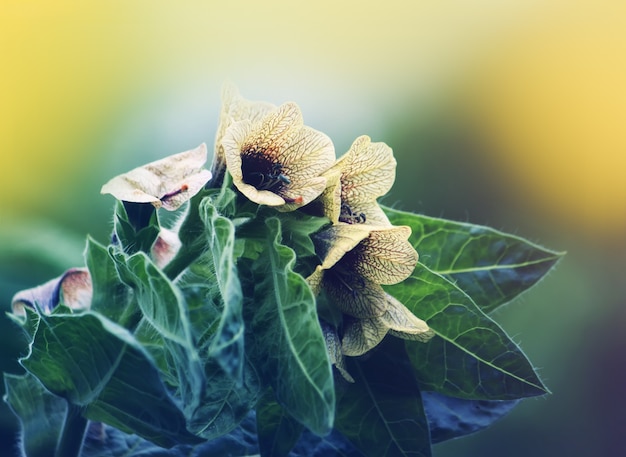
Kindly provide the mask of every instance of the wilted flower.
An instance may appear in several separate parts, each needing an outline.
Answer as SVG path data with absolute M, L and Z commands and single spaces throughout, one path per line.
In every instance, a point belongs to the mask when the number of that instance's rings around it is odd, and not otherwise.
M 283 211 L 291 211 L 310 202 L 322 193 L 326 187 L 327 179 L 320 175 L 329 169 L 335 159 L 333 143 L 325 134 L 303 125 L 302 115 L 297 105 L 293 103 L 285 103 L 256 122 L 246 119 L 232 124 L 227 128 L 222 140 L 227 167 L 238 190 L 255 203 L 276 207 Z
M 134 169 L 121 175 L 116 176 L 104 185 L 101 190 L 101 194 L 110 194 L 121 201 L 137 203 L 150 203 L 156 208 L 162 208 L 172 211 L 177 209 L 185 202 L 199 192 L 211 177 L 211 172 L 203 168 L 207 158 L 207 149 L 204 143 L 197 148 L 169 156 Z
M 213 181 L 221 185 L 226 168 L 226 161 L 222 141 L 228 127 L 235 122 L 244 120 L 248 120 L 254 123 L 258 121 L 269 112 L 277 109 L 276 105 L 267 102 L 251 101 L 242 98 L 235 87 L 230 84 L 226 84 L 222 91 L 222 104 L 216 136 L 213 161 L 211 170 L 213 177 Z
M 333 223 L 342 222 L 350 224 L 361 223 L 391 225 L 376 200 L 387 193 L 391 188 L 395 179 L 396 162 L 391 148 L 384 143 L 380 142 L 372 143 L 369 137 L 364 135 L 356 139 L 348 151 L 324 174 L 329 179 L 329 185 L 320 198 L 325 214 Z
M 61 302 L 66 306 L 75 310 L 80 310 L 87 309 L 91 306 L 92 292 L 92 283 L 89 271 L 85 268 L 71 268 L 62 275 L 39 286 L 16 293 L 12 300 L 12 309 L 14 314 L 19 315 L 25 315 L 25 308 L 28 307 L 33 309 L 37 308 L 48 315 Z

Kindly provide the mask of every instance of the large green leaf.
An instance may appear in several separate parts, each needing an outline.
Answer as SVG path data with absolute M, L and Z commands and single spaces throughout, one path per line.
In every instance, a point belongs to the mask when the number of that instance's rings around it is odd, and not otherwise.
M 21 424 L 20 437 L 24 447 L 25 455 L 29 457 L 50 457 L 53 453 L 60 435 L 67 406 L 66 401 L 60 397 L 52 395 L 30 374 L 20 375 L 15 375 L 4 373 L 4 379 L 6 390 L 5 400 L 13 411 L 19 418 Z
M 219 215 L 209 199 L 205 199 L 200 207 L 201 217 L 205 223 L 209 246 L 212 256 L 216 280 L 219 288 L 222 307 L 221 318 L 216 332 L 211 342 L 210 353 L 219 363 L 221 367 L 239 383 L 242 382 L 244 359 L 244 326 L 242 314 L 243 295 L 234 258 L 235 228 L 231 220 Z
M 507 400 L 544 394 L 548 391 L 543 385 L 523 352 L 497 324 L 481 311 L 467 294 L 445 278 L 431 271 L 422 264 L 418 264 L 412 276 L 399 284 L 386 287 L 387 291 L 403 303 L 417 316 L 426 321 L 436 335 L 427 343 L 406 341 L 407 351 L 417 374 L 422 389 L 436 391 L 447 395 L 471 399 L 492 399 Z
M 418 385 L 402 347 L 387 339 L 366 359 L 355 361 L 351 358 L 348 369 L 355 379 L 354 383 L 347 386 L 344 393 L 339 398 L 337 409 L 336 428 L 355 444 L 367 457 L 391 457 L 400 456 L 429 457 L 431 453 L 429 429 Z
M 254 362 L 266 383 L 272 387 L 278 401 L 289 414 L 318 435 L 324 435 L 331 431 L 334 417 L 335 401 L 333 377 L 321 329 L 317 316 L 314 296 L 306 280 L 292 270 L 295 260 L 294 251 L 281 243 L 281 229 L 279 219 L 271 217 L 265 221 L 265 227 L 258 227 L 266 236 L 267 247 L 253 263 L 250 272 L 253 278 L 246 278 L 254 294 L 246 297 L 247 332 L 252 344 L 246 346 L 253 351 Z
M 384 211 L 394 225 L 406 225 L 412 228 L 411 242 L 420 255 L 420 261 L 433 271 L 448 277 L 461 289 L 471 296 L 484 312 L 489 313 L 501 305 L 508 302 L 538 282 L 558 261 L 564 254 L 546 249 L 514 235 L 507 234 L 487 227 L 419 215 L 384 207 Z
M 89 312 L 77 315 L 61 314 L 62 309 L 52 316 L 38 316 L 32 312 L 28 312 L 28 319 L 39 319 L 39 324 L 31 346 L 30 354 L 19 362 L 51 392 L 83 408 L 83 415 L 90 420 L 105 422 L 127 433 L 134 433 L 167 448 L 179 442 L 194 442 L 198 440 L 186 430 L 185 418 L 167 392 L 160 378 L 160 374 L 145 351 L 126 330 L 100 315 Z

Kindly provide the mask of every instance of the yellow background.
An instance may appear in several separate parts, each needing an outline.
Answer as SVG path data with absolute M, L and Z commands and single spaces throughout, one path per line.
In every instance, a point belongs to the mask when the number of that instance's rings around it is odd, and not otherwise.
M 470 112 L 476 128 L 495 145 L 494 166 L 531 204 L 542 208 L 549 222 L 592 231 L 599 236 L 618 233 L 626 227 L 626 138 L 623 125 L 626 114 L 626 39 L 623 2 L 439 1 L 405 2 L 292 2 L 168 2 L 164 1 L 56 2 L 5 0 L 0 25 L 2 55 L 0 119 L 2 156 L 1 207 L 20 212 L 40 210 L 72 195 L 78 176 L 111 161 L 110 153 L 99 148 L 103 138 L 117 133 L 134 120 L 130 110 L 165 99 L 179 109 L 199 94 L 212 104 L 175 114 L 177 124 L 193 124 L 198 113 L 214 115 L 222 81 L 234 81 L 245 94 L 278 102 L 285 98 L 305 103 L 309 113 L 318 111 L 318 128 L 328 131 L 331 125 L 350 126 L 351 132 L 330 129 L 340 144 L 361 133 L 356 124 L 366 111 L 370 123 L 384 123 L 386 115 L 408 98 L 425 105 L 448 98 L 456 109 Z M 212 142 L 212 127 L 207 124 L 203 141 Z M 151 135 L 162 126 L 148 125 L 145 135 Z M 134 153 L 119 143 L 122 156 Z M 83 191 L 99 190 L 95 182 Z M 175 152 L 160 150 L 154 156 Z

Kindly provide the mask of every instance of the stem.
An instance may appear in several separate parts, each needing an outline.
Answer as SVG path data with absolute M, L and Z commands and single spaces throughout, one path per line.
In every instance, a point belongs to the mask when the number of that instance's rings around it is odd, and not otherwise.
M 80 407 L 68 402 L 66 415 L 61 434 L 55 453 L 55 457 L 79 457 L 81 452 L 84 437 L 86 432 L 88 421 L 82 416 Z

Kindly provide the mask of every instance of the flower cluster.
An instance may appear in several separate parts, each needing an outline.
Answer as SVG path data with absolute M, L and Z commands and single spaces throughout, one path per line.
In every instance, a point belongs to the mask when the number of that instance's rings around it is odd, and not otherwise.
M 323 293 L 345 315 L 338 332 L 341 336 L 341 354 L 351 356 L 362 355 L 377 345 L 387 333 L 404 338 L 425 341 L 434 335 L 426 324 L 394 298 L 385 292 L 381 286 L 401 282 L 412 273 L 419 256 L 408 240 L 411 232 L 408 226 L 392 226 L 376 200 L 389 191 L 394 182 L 396 163 L 391 148 L 385 144 L 372 142 L 367 135 L 356 139 L 346 154 L 336 160 L 333 144 L 327 136 L 303 124 L 302 115 L 297 105 L 289 103 L 276 107 L 262 103 L 247 102 L 230 89 L 225 92 L 221 119 L 216 142 L 214 170 L 227 169 L 237 189 L 255 203 L 276 207 L 279 211 L 293 211 L 310 204 L 310 210 L 328 218 L 331 224 L 313 236 L 320 263 L 307 279 L 315 294 Z
M 346 379 L 351 378 L 343 368 L 343 356 L 359 356 L 371 350 L 388 334 L 407 339 L 426 341 L 434 335 L 425 323 L 381 287 L 398 283 L 411 275 L 418 261 L 418 254 L 408 240 L 411 233 L 410 227 L 392 225 L 376 200 L 390 190 L 395 179 L 396 162 L 390 147 L 383 143 L 372 142 L 368 136 L 359 136 L 347 152 L 337 160 L 332 140 L 325 134 L 305 125 L 299 107 L 294 103 L 279 105 L 245 100 L 230 85 L 224 91 L 211 171 L 204 168 L 207 152 L 205 145 L 148 164 L 116 177 L 103 186 L 101 192 L 111 194 L 121 201 L 132 204 L 148 204 L 174 211 L 204 188 L 222 186 L 227 172 L 239 193 L 256 204 L 272 207 L 281 212 L 303 211 L 328 219 L 329 223 L 312 236 L 318 264 L 308 272 L 307 280 L 315 295 L 323 294 L 341 315 L 340 323 L 322 323 L 331 359 Z M 151 256 L 159 267 L 165 266 L 176 254 L 181 244 L 176 233 L 162 228 L 152 247 Z M 67 297 L 75 286 L 62 277 L 54 286 L 65 287 Z M 89 272 L 85 270 L 81 289 L 90 294 Z M 16 296 L 16 304 L 20 306 L 29 301 Z

